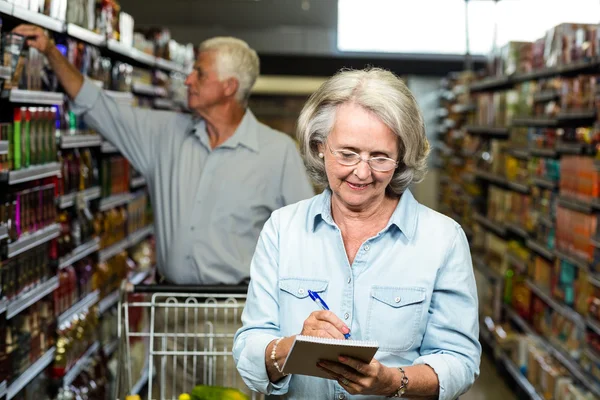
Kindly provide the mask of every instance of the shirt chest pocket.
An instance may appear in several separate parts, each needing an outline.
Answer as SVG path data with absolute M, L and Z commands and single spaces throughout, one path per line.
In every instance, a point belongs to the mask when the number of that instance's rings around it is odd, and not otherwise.
M 282 335 L 286 336 L 300 333 L 304 322 L 312 312 L 320 310 L 319 306 L 308 297 L 308 290 L 318 293 L 321 298 L 326 302 L 326 292 L 328 285 L 328 280 L 320 280 L 291 277 L 280 278 L 279 282 L 280 328 Z
M 393 287 L 373 286 L 370 294 L 368 314 L 367 340 L 377 340 L 382 351 L 407 351 L 416 343 L 419 327 L 422 318 L 426 295 L 424 288 L 414 287 Z

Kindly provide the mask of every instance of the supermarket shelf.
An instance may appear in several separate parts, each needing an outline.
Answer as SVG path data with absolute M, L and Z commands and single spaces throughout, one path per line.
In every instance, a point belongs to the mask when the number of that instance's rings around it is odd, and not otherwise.
M 8 244 L 7 257 L 11 258 L 49 241 L 59 236 L 60 232 L 60 225 L 56 223 L 32 233 L 25 235 L 13 243 Z
M 130 187 L 133 189 L 141 188 L 142 187 L 146 186 L 146 181 L 144 177 L 136 177 L 138 178 L 133 178 L 130 183 Z
M 154 99 L 153 105 L 156 109 L 167 110 L 176 111 L 179 109 L 175 103 L 175 102 L 169 99 L 165 98 L 160 98 L 160 97 Z
M 104 45 L 106 41 L 104 36 L 96 33 L 74 24 L 68 23 L 66 27 L 66 31 L 68 35 L 72 37 L 80 40 L 95 46 L 99 47 Z
M 534 94 L 533 98 L 534 102 L 546 102 L 554 100 L 560 99 L 560 92 L 557 90 L 547 90 Z
M 509 374 L 513 377 L 516 382 L 527 394 L 531 400 L 544 400 L 544 397 L 537 392 L 533 386 L 527 379 L 520 371 L 519 369 L 505 353 L 500 353 L 500 359 L 506 368 Z
M 515 310 L 513 310 L 509 305 L 504 305 L 505 312 L 509 319 L 515 323 L 519 328 L 527 334 L 533 336 L 538 336 L 538 335 L 521 316 L 517 314 Z
M 487 266 L 484 262 L 480 257 L 473 257 L 473 258 L 472 262 L 476 269 L 489 278 L 495 280 L 500 281 L 503 279 L 502 275 Z
M 509 251 L 505 253 L 505 255 L 506 259 L 510 262 L 512 266 L 516 266 L 517 267 L 519 272 L 524 273 L 528 272 L 527 271 L 527 263 L 521 259 L 509 250 Z
M 74 305 L 65 312 L 60 315 L 57 320 L 57 324 L 59 327 L 64 324 L 72 320 L 74 316 L 79 314 L 87 310 L 98 302 L 99 298 L 99 289 L 89 294 Z
M 557 258 L 567 261 L 573 264 L 578 267 L 587 271 L 589 270 L 589 265 L 587 261 L 563 251 L 556 249 L 554 249 L 554 253 Z
M 8 67 L 4 67 L 0 66 L 0 79 L 3 80 L 9 80 L 11 77 L 11 69 Z M 0 3 L 1 4 L 2 4 L 1 0 Z
M 484 126 L 479 126 L 469 125 L 464 128 L 464 130 L 473 135 L 486 136 L 497 138 L 509 138 L 509 128 L 503 128 Z
M 135 48 L 131 48 L 130 51 L 129 57 L 141 63 L 151 67 L 155 65 L 156 63 L 156 57 L 152 55 L 143 52 Z
M 140 378 L 131 389 L 131 393 L 132 395 L 139 394 L 144 387 L 145 386 L 146 386 L 149 380 L 149 374 L 148 369 L 146 366 L 143 370 L 142 376 Z
M 588 214 L 592 213 L 595 205 L 591 202 L 573 198 L 563 195 L 559 195 L 558 200 L 558 205 L 565 208 L 575 211 Z
M 596 109 L 588 109 L 590 110 L 570 111 L 566 112 L 562 112 L 557 115 L 558 120 L 562 122 L 573 121 L 595 120 L 596 116 Z
M 554 299 L 547 290 L 542 289 L 531 281 L 527 279 L 526 284 L 531 290 L 554 310 L 580 327 L 585 329 L 586 323 L 584 318 L 574 310 Z
M 0 224 L 0 240 L 2 240 L 8 237 L 8 229 L 7 225 L 3 224 Z
M 113 341 L 112 342 L 107 344 L 103 347 L 103 351 L 106 356 L 109 357 L 118 349 L 118 345 L 119 343 L 118 339 Z
M 37 25 L 55 32 L 61 33 L 65 31 L 65 26 L 64 22 L 57 19 L 52 18 L 40 13 L 28 10 L 28 9 L 16 5 L 15 4 L 11 14 L 15 17 L 29 23 Z
M 105 154 L 114 153 L 116 153 L 120 151 L 113 145 L 109 142 L 106 142 L 106 141 L 102 143 L 101 148 L 101 152 Z
M 154 226 L 150 225 L 135 232 L 129 235 L 128 240 L 128 246 L 131 247 L 135 246 L 138 244 L 148 236 L 153 234 L 154 232 Z
M 35 180 L 56 176 L 60 175 L 60 164 L 56 162 L 55 162 L 34 166 L 19 170 L 6 172 L 3 175 L 2 179 L 7 180 L 9 185 L 12 185 Z
M 511 125 L 515 127 L 552 127 L 557 126 L 559 122 L 557 118 L 545 117 L 517 117 L 513 118 Z
M 127 238 L 122 240 L 107 248 L 100 251 L 98 256 L 101 263 L 115 256 L 125 250 L 129 247 L 129 242 Z
M 597 334 L 600 335 L 600 323 L 589 317 L 587 317 L 586 320 L 587 326 Z
M 63 149 L 72 148 L 93 147 L 97 147 L 102 145 L 102 136 L 95 134 L 83 134 L 81 135 L 62 135 L 60 138 L 60 147 Z
M 76 378 L 83 372 L 86 366 L 93 355 L 97 352 L 100 347 L 100 343 L 96 342 L 91 345 L 81 358 L 73 365 L 65 375 L 63 379 L 63 385 L 67 386 L 71 385 Z
M 7 388 L 7 383 L 8 382 L 4 381 L 0 383 L 0 398 L 4 398 L 6 396 Z
M 543 157 L 553 158 L 557 156 L 558 154 L 555 148 L 537 148 L 531 147 L 530 149 L 529 147 L 529 152 L 532 156 Z
M 142 283 L 151 273 L 153 269 L 148 269 L 148 270 L 135 273 L 129 280 L 130 283 L 134 285 L 138 285 Z
M 583 143 L 571 142 L 565 142 L 559 141 L 556 145 L 556 149 L 557 153 L 562 154 L 569 154 L 578 155 L 583 153 L 586 149 L 587 145 Z
M 0 155 L 3 155 L 8 154 L 9 146 L 9 142 L 7 141 L 0 141 Z
M 547 179 L 543 178 L 536 177 L 531 179 L 532 184 L 536 185 L 536 186 L 551 190 L 554 190 L 558 188 L 558 183 Z
M 59 197 L 57 201 L 59 209 L 64 209 L 73 206 L 78 196 L 83 196 L 84 201 L 91 201 L 97 199 L 101 197 L 101 187 L 93 187 L 80 192 L 72 193 L 65 195 Z
M 99 211 L 103 212 L 111 209 L 116 207 L 124 205 L 128 203 L 133 199 L 133 195 L 130 193 L 124 193 L 120 194 L 114 195 L 107 198 L 103 198 L 100 202 Z
M 498 90 L 504 88 L 511 88 L 514 84 L 510 77 L 497 77 L 495 78 L 487 78 L 475 83 L 470 86 L 470 92 L 487 91 Z
M 68 266 L 96 252 L 100 249 L 100 238 L 96 238 L 86 243 L 81 245 L 76 248 L 69 254 L 60 258 L 59 261 L 59 269 L 63 269 Z
M 555 226 L 554 220 L 550 217 L 546 215 L 539 215 L 537 219 L 537 222 L 545 226 L 550 228 L 554 228 Z
M 99 310 L 98 311 L 100 315 L 104 314 L 104 313 L 118 303 L 120 297 L 120 293 L 118 289 L 107 296 L 99 302 L 98 306 Z
M 474 220 L 478 223 L 484 228 L 492 232 L 501 237 L 505 237 L 507 233 L 506 227 L 503 224 L 492 221 L 480 214 L 474 214 Z
M 528 160 L 530 156 L 529 151 L 527 148 L 513 148 L 508 150 L 508 153 L 512 156 L 518 159 L 524 160 Z
M 460 114 L 464 113 L 468 113 L 476 110 L 476 106 L 473 104 L 455 104 L 451 107 L 451 111 L 454 113 Z
M 475 171 L 475 175 L 479 178 L 501 186 L 507 186 L 508 184 L 507 180 L 503 177 L 496 174 L 491 173 L 483 171 Z
M 156 67 L 173 72 L 178 72 L 186 75 L 186 71 L 182 67 L 175 63 L 171 61 L 160 58 L 156 58 Z
M 167 97 L 167 92 L 165 88 L 157 86 L 147 84 L 137 83 L 133 83 L 132 87 L 132 91 L 137 94 L 149 96 Z
M 55 276 L 14 299 L 9 301 L 6 308 L 6 319 L 10 319 L 53 292 L 58 288 L 59 284 L 58 277 Z
M 507 184 L 508 188 L 514 191 L 525 194 L 529 194 L 530 190 L 528 185 L 508 180 L 507 179 Z
M 32 91 L 28 90 L 14 89 L 10 89 L 8 97 L 10 102 L 15 103 L 37 104 L 44 105 L 59 105 L 65 102 L 65 97 L 63 93 L 55 92 Z
M 49 350 L 35 362 L 7 388 L 6 400 L 9 400 L 13 398 L 35 378 L 41 373 L 53 362 L 56 349 L 57 348 L 53 347 Z
M 551 261 L 553 261 L 555 257 L 554 253 L 552 251 L 535 240 L 529 238 L 526 242 L 527 247 L 538 254 Z
M 529 239 L 529 233 L 522 227 L 516 224 L 512 223 L 506 223 L 505 225 L 508 230 L 513 233 L 525 240 Z

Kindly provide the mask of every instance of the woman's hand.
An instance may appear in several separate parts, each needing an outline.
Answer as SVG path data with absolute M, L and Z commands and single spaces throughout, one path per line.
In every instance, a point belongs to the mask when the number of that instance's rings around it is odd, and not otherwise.
M 394 377 L 392 369 L 386 367 L 374 359 L 369 363 L 365 363 L 359 360 L 347 357 L 339 357 L 339 362 L 321 361 L 317 365 L 333 379 L 337 380 L 349 394 L 388 396 L 393 394 L 397 387 L 394 387 Z
M 31 25 L 23 24 L 16 27 L 12 32 L 25 37 L 29 46 L 34 48 L 40 51 L 41 53 L 46 55 L 50 49 L 54 46 L 53 40 L 48 35 L 47 31 L 37 26 Z
M 316 311 L 311 313 L 304 323 L 301 335 L 321 337 L 326 338 L 345 339 L 344 335 L 350 332 L 350 330 L 332 311 Z

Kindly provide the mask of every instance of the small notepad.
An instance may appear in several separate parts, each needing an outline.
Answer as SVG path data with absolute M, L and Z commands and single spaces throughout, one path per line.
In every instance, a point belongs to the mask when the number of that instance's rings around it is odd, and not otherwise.
M 295 340 L 285 361 L 283 368 L 283 372 L 287 374 L 293 374 L 306 375 L 331 379 L 331 377 L 324 373 L 316 364 L 319 360 L 339 361 L 338 356 L 346 356 L 361 360 L 367 363 L 371 361 L 379 347 L 376 341 L 345 340 L 297 335 Z

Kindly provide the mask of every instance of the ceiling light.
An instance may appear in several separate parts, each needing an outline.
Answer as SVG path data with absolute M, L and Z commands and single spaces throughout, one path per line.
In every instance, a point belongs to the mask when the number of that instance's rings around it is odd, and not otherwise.
M 301 6 L 304 11 L 308 11 L 310 8 L 310 1 L 308 0 L 303 0 Z

